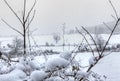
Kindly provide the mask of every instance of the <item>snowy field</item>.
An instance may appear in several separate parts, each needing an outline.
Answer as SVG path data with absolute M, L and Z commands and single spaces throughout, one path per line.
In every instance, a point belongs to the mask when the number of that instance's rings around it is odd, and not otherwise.
M 51 50 L 61 52 L 63 51 L 63 47 L 60 45 L 63 45 L 63 40 L 61 35 L 60 37 L 60 41 L 59 39 L 58 43 L 55 43 L 55 41 L 53 37 L 53 35 L 39 35 L 41 36 L 36 36 L 30 37 L 30 43 L 32 47 L 32 48 L 36 50 L 36 49 L 41 50 Z M 85 39 L 83 42 L 83 37 L 79 34 L 67 34 L 69 35 L 65 35 L 65 44 L 68 46 L 65 46 L 65 51 L 70 51 L 74 49 L 77 45 L 81 44 L 81 42 L 85 44 L 86 43 Z M 7 44 L 12 44 L 14 39 L 16 38 L 14 37 L 0 37 L 0 48 L 4 48 L 6 50 L 8 49 Z M 120 44 L 120 36 L 119 34 L 117 35 L 113 35 L 109 42 L 109 45 L 112 45 L 110 46 Z M 107 40 L 109 35 L 107 34 L 101 34 L 101 38 L 106 41 Z M 93 42 L 89 36 L 87 34 L 86 37 L 90 44 L 93 44 Z M 49 46 L 46 46 L 46 42 L 48 45 Z M 94 34 L 93 37 L 95 37 Z M 19 36 L 18 38 L 20 38 Z
M 20 62 L 16 63 L 11 64 L 14 66 L 11 66 L 0 59 L 0 81 L 21 81 L 25 80 L 29 81 L 44 81 L 42 80 L 43 78 L 41 77 L 46 77 L 44 76 L 49 75 L 44 72 L 44 71 L 48 70 L 52 70 L 55 69 L 54 66 L 53 65 L 56 65 L 58 64 L 58 66 L 63 67 L 61 68 L 66 67 L 66 64 L 68 64 L 70 60 L 69 58 L 72 57 L 68 55 L 68 57 L 64 56 L 65 55 L 61 56 L 60 54 L 52 54 L 54 55 L 49 55 L 43 56 L 45 55 L 37 56 L 30 56 L 26 58 L 34 58 L 31 62 L 31 59 L 24 62 L 24 59 L 19 58 L 15 58 L 12 60 L 20 60 L 18 61 Z M 120 67 L 119 62 L 120 56 L 120 52 L 114 52 L 107 56 L 106 56 L 99 61 L 91 70 L 96 73 L 102 76 L 104 75 L 106 78 L 107 76 L 106 80 L 102 80 L 105 81 L 120 81 Z M 92 56 L 93 55 L 89 52 L 84 52 L 80 53 L 76 53 L 78 54 L 75 56 L 75 61 L 76 61 L 82 66 L 86 68 L 81 68 L 82 71 L 86 71 L 87 67 L 85 66 L 90 66 L 90 59 Z M 34 40 L 33 42 L 32 38 L 31 44 L 34 45 L 34 42 L 35 41 L 37 45 L 45 45 L 47 41 L 49 44 L 60 45 L 63 43 L 62 39 L 56 44 L 54 39 L 52 35 L 48 35 L 46 36 L 34 36 Z M 82 41 L 82 36 L 78 34 L 74 34 L 70 35 L 65 35 L 65 43 L 68 44 L 74 45 L 75 44 L 80 44 Z M 1 48 L 6 48 L 8 43 L 9 44 L 12 43 L 14 38 L 12 37 L 0 37 L 0 44 Z M 118 35 L 113 35 L 109 43 L 110 45 L 114 45 L 119 44 L 120 38 L 120 36 Z M 42 46 L 38 49 L 47 50 L 45 49 L 50 50 L 62 52 L 63 51 L 63 47 L 46 47 Z M 75 49 L 77 47 L 75 46 L 66 46 L 65 49 L 65 51 L 71 51 Z M 40 80 L 30 80 L 32 79 L 36 79 L 32 77 L 36 77 L 36 76 L 33 75 L 37 73 L 30 73 L 36 71 L 39 70 L 37 78 L 38 77 L 40 77 Z M 107 40 L 108 35 L 104 34 L 102 34 L 103 39 L 106 40 Z M 73 80 L 67 80 L 55 79 L 54 81 L 75 81 Z M 87 37 L 90 43 L 92 44 L 91 38 Z M 26 75 L 26 70 L 27 70 L 29 75 Z M 7 61 L 9 59 L 3 56 Z M 54 80 L 44 80 L 47 81 L 52 81 Z M 89 80 L 92 81 L 96 81 L 94 80 Z M 53 63 L 54 64 L 52 65 L 51 63 Z M 8 49 L 4 50 L 7 51 L 7 50 Z M 70 69 L 70 67 L 67 68 Z M 39 48 L 34 48 L 37 49 Z M 29 67 L 28 65 L 29 63 Z M 98 81 L 100 81 L 99 79 Z M 14 76 L 15 75 L 17 76 Z
M 30 37 L 31 43 L 31 45 L 35 45 L 35 41 L 37 45 L 46 45 L 47 42 L 49 45 L 53 44 L 54 45 L 62 45 L 63 43 L 62 35 L 60 35 L 60 39 L 57 44 L 56 44 L 54 39 L 53 36 L 54 35 L 41 35 L 37 36 L 34 36 Z M 68 34 L 66 35 L 65 36 L 65 40 L 64 38 L 65 42 L 66 45 L 71 44 L 69 45 L 80 44 L 82 42 L 83 38 L 80 34 Z M 13 39 L 15 39 L 15 37 L 0 37 L 0 42 L 2 46 L 6 46 L 8 43 L 12 43 Z M 120 42 L 119 43 L 120 39 L 120 35 L 118 33 L 117 35 L 113 35 L 111 39 L 110 40 L 109 44 L 119 44 Z M 101 34 L 101 37 L 106 41 L 108 38 L 109 34 Z M 92 44 L 93 44 L 92 40 L 91 39 L 87 34 L 86 37 L 91 45 Z M 95 37 L 94 34 L 93 37 Z M 18 37 L 19 39 L 19 36 Z

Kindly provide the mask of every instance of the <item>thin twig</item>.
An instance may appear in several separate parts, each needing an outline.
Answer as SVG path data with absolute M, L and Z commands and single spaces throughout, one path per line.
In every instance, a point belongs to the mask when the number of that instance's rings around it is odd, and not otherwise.
M 109 2 L 116 16 L 117 20 L 119 19 L 117 12 L 112 2 L 110 1 L 112 0 L 109 0 Z
M 71 54 L 75 52 L 76 48 L 77 48 L 82 45 L 82 44 L 84 40 L 84 38 L 83 38 L 81 43 L 71 52 Z M 74 54 L 70 61 L 70 64 L 72 62 L 75 57 L 76 57 L 77 53 L 75 54 Z
M 117 26 L 120 20 L 120 18 L 119 18 L 116 23 L 112 31 L 111 32 L 111 33 L 103 49 L 100 56 L 99 57 L 94 65 L 90 65 L 90 66 L 87 71 L 88 73 L 101 59 L 105 56 L 103 54 L 108 43 L 110 39 L 113 34 L 113 33 Z M 79 80 L 80 81 L 84 80 L 83 79 L 83 78 Z M 110 53 L 108 55 L 112 53 L 110 51 Z
M 82 26 L 81 26 L 83 30 L 87 31 L 86 32 L 91 38 L 96 47 L 98 53 L 100 56 L 100 53 L 96 43 L 92 35 Z
M 36 0 L 35 0 L 33 5 L 29 11 L 26 18 L 24 22 L 27 22 L 28 18 L 30 15 L 32 11 L 36 4 Z
M 26 0 L 24 0 L 24 4 L 23 15 L 23 22 L 24 24 L 26 13 Z
M 76 31 L 77 29 L 78 33 L 82 35 L 90 48 L 93 55 L 94 57 L 94 52 L 92 48 L 87 39 L 78 29 L 76 26 Z
M 112 30 L 104 21 L 103 23 L 111 32 Z
M 25 30 L 27 30 L 30 25 L 32 22 L 35 16 L 36 11 L 34 10 L 33 16 L 32 17 L 27 26 Z
M 4 0 L 4 1 L 9 8 L 17 18 L 20 22 L 22 25 L 23 23 L 22 21 L 15 11 L 14 9 L 13 11 L 13 9 L 6 0 Z
M 120 20 L 120 18 L 119 18 L 116 23 L 112 31 L 111 32 L 111 33 L 103 49 L 100 55 L 103 55 L 103 51 L 104 52 L 106 47 L 112 36 L 116 28 L 117 27 Z
M 31 45 L 30 34 L 29 22 L 29 17 L 28 20 L 28 39 L 29 47 L 29 51 L 30 53 L 28 54 L 31 54 Z
M 111 54 L 112 53 L 114 52 L 112 51 L 108 52 L 110 53 L 104 54 L 104 56 L 107 56 Z
M 1 19 L 6 25 L 17 32 L 23 36 L 23 34 L 19 31 L 7 23 L 5 20 Z
M 116 17 L 112 15 L 110 16 L 116 21 L 117 21 Z

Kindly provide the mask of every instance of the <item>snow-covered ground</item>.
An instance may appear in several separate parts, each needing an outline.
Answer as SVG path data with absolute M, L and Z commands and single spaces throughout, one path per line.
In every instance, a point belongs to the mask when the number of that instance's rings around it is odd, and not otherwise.
M 120 81 L 120 63 L 119 65 L 120 61 L 119 62 L 120 58 L 120 52 L 116 53 L 118 52 L 114 53 L 112 53 L 101 60 L 93 69 L 93 71 L 97 72 L 97 73 L 106 75 L 107 77 L 107 81 Z
M 60 45 L 63 45 L 63 40 L 61 35 L 61 39 L 57 42 L 59 43 L 56 44 L 54 39 L 53 36 L 54 35 L 38 35 L 40 36 L 36 36 L 30 37 L 30 42 L 31 46 L 34 46 L 32 47 L 36 49 L 47 50 L 51 50 L 61 52 L 63 51 L 63 47 Z M 65 36 L 65 44 L 68 46 L 65 46 L 65 51 L 69 51 L 73 50 L 76 46 L 74 45 L 77 45 L 81 43 L 83 39 L 83 37 L 79 34 L 68 34 L 66 35 Z M 13 43 L 13 39 L 15 39 L 15 37 L 0 37 L 0 48 L 8 49 L 7 48 L 7 44 L 9 44 Z M 117 35 L 113 35 L 109 42 L 109 45 L 115 45 L 120 44 L 120 36 L 119 34 Z M 101 34 L 102 39 L 106 40 L 105 41 L 107 40 L 109 35 L 107 34 Z M 92 43 L 93 45 L 93 42 L 89 36 L 87 34 L 86 37 L 91 45 Z M 55 47 L 53 46 L 45 46 L 46 44 L 51 45 L 57 45 Z M 84 43 L 86 43 L 85 39 L 83 42 Z M 95 37 L 94 34 L 93 37 Z M 37 45 L 38 47 L 35 46 Z
M 120 52 L 114 52 L 100 60 L 97 65 L 93 68 L 92 67 L 92 71 L 101 75 L 105 75 L 107 77 L 106 81 L 120 81 L 120 69 L 119 71 L 120 67 L 119 62 L 120 56 Z M 43 67 L 43 66 L 46 62 L 46 60 L 50 60 L 50 63 L 54 61 L 53 59 L 58 60 L 60 62 L 65 62 L 64 66 L 65 64 L 65 67 L 67 62 L 68 64 L 68 61 L 66 61 L 66 58 L 61 60 L 59 57 L 61 55 L 57 54 L 52 54 L 54 55 L 50 55 L 44 56 L 45 55 L 37 56 L 32 56 L 34 57 L 34 61 L 33 61 L 36 65 L 35 64 L 36 68 L 38 66 Z M 62 45 L 63 42 L 62 39 L 57 43 L 59 44 L 55 44 L 55 40 L 54 40 L 52 35 L 49 35 L 45 36 L 34 36 L 34 39 L 38 46 L 39 45 L 45 45 L 47 41 L 48 44 Z M 14 67 L 11 68 L 18 68 L 16 69 L 15 70 L 11 72 L 4 76 L 8 78 L 9 78 L 8 76 L 12 77 L 11 76 L 11 73 L 13 77 L 15 71 L 19 71 L 18 72 L 14 78 L 15 79 L 11 79 L 8 81 L 23 81 L 21 80 L 25 78 L 23 77 L 26 77 L 23 71 L 25 70 L 23 63 L 22 65 L 20 64 L 18 64 Z M 78 53 L 76 57 L 74 58 L 83 66 L 88 66 L 89 64 L 89 60 L 92 56 L 92 55 L 89 51 L 88 53 L 84 52 L 85 53 Z M 80 44 L 83 38 L 81 35 L 77 34 L 74 34 L 70 35 L 65 35 L 65 43 L 68 44 L 74 45 L 75 44 Z M 2 48 L 6 47 L 8 43 L 12 43 L 13 37 L 0 37 L 0 45 Z M 109 44 L 113 45 L 118 44 L 120 43 L 120 36 L 118 35 L 113 35 L 113 36 L 110 41 Z M 54 51 L 60 51 L 60 53 L 63 47 L 62 46 L 60 47 L 40 47 L 40 49 L 47 50 L 45 49 L 51 50 L 49 49 L 54 49 Z M 1 62 L 0 67 L 1 71 L 6 73 L 6 69 L 8 71 L 12 70 L 11 69 L 6 67 L 3 63 L 4 62 L 0 61 Z M 73 46 L 71 47 L 67 46 L 66 45 L 65 50 L 70 51 L 75 49 L 75 47 Z M 105 34 L 100 35 L 102 36 L 104 40 L 108 40 L 107 39 L 109 35 Z M 7 81 L 6 78 L 1 78 L 5 75 L 0 75 L 0 81 L 2 80 L 3 81 Z M 92 44 L 92 42 L 90 38 L 90 37 L 87 36 L 89 42 Z M 31 44 L 34 45 L 34 42 L 31 38 Z M 42 71 L 38 72 L 39 73 L 42 73 L 46 75 L 48 75 L 43 72 L 44 71 Z M 48 62 L 47 66 L 50 67 L 52 66 Z M 58 64 L 57 63 L 57 61 L 55 61 L 54 65 Z M 16 76 L 18 75 L 20 74 L 18 73 L 23 74 L 20 76 Z M 86 70 L 86 68 L 82 69 L 85 70 Z M 62 66 L 64 65 L 60 65 L 58 66 Z M 36 71 L 35 75 L 37 73 L 37 72 Z M 1 69 L 3 67 L 5 68 Z M 47 69 L 49 69 L 48 67 Z M 21 70 L 22 68 L 22 72 Z M 32 76 L 34 76 L 33 74 Z
M 120 67 L 119 62 L 120 57 L 120 53 L 118 52 L 114 52 L 109 55 L 100 60 L 98 63 L 92 70 L 93 71 L 98 74 L 101 75 L 105 75 L 107 77 L 106 81 L 120 81 L 120 69 L 119 71 Z M 34 60 L 31 62 L 36 64 L 34 66 L 44 67 L 43 66 L 46 62 L 46 60 L 48 60 L 47 65 L 47 67 L 50 67 L 47 69 L 50 69 L 52 65 L 52 69 L 54 66 L 54 65 L 58 64 L 60 65 L 62 61 L 64 62 L 64 60 L 61 60 L 59 57 L 61 55 L 57 54 L 52 54 L 54 55 L 47 55 L 45 58 L 44 55 L 38 56 L 34 56 Z M 13 68 L 17 67 L 18 68 L 13 71 L 4 76 L 5 75 L 0 75 L 1 80 L 0 81 L 3 80 L 1 81 L 22 81 L 22 79 L 27 79 L 24 77 L 26 77 L 23 71 L 26 70 L 25 69 L 23 65 L 21 65 L 21 63 L 23 64 L 25 63 L 21 61 L 20 63 L 18 63 L 15 67 L 11 67 Z M 86 53 L 78 53 L 75 58 L 82 66 L 88 66 L 89 64 L 89 60 L 92 56 L 92 54 L 90 53 L 84 52 Z M 2 72 L 6 72 L 10 70 L 10 68 L 6 69 L 8 68 L 3 66 L 5 65 L 2 65 L 1 68 L 3 67 Z M 13 77 L 15 78 L 9 78 L 14 75 L 15 73 L 16 75 L 16 76 Z M 86 68 L 81 69 L 84 71 L 85 71 Z M 68 61 L 65 61 L 65 63 L 66 65 Z M 53 63 L 55 64 L 51 65 L 49 64 Z M 15 70 L 16 71 L 17 71 L 18 74 L 16 74 Z M 42 73 L 44 74 L 43 70 Z M 56 60 L 56 61 L 53 60 L 57 59 Z M 21 76 L 18 75 L 22 74 L 21 75 Z M 23 70 L 22 72 L 21 69 Z M 5 77 L 7 78 L 2 78 Z M 32 65 L 33 67 L 33 64 Z M 41 74 L 41 71 L 40 72 Z M 7 79 L 8 77 L 8 80 Z
M 106 81 L 120 81 L 120 66 L 119 62 L 120 56 L 120 52 L 114 52 L 109 55 L 100 60 L 99 63 L 91 70 L 101 75 L 105 75 L 107 77 Z M 81 62 L 80 63 L 84 66 L 90 65 L 89 64 L 89 58 L 93 55 L 90 53 L 78 53 L 76 57 L 77 60 Z M 45 62 L 44 56 L 38 56 L 37 58 L 36 56 L 36 61 L 40 63 L 41 64 Z M 52 59 L 57 57 L 59 55 L 51 55 L 47 56 L 48 59 Z

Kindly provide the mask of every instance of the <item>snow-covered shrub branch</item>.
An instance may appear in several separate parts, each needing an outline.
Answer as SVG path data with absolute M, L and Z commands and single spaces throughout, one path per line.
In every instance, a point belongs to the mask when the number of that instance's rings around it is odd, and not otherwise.
M 99 56 L 94 56 L 94 52 L 91 53 L 93 53 L 93 57 L 90 58 L 89 63 L 90 65 L 86 72 L 90 72 L 92 68 L 96 65 L 97 65 L 97 64 L 100 60 L 106 56 L 106 54 L 104 54 L 104 52 L 106 48 L 106 47 L 108 44 L 114 32 L 120 21 L 120 17 L 118 17 L 117 13 L 113 5 L 110 0 L 109 0 L 112 7 L 116 15 L 116 22 L 112 30 L 111 31 L 111 32 L 106 42 L 105 43 L 105 44 L 102 49 L 102 51 L 99 51 L 97 45 L 96 41 L 94 39 L 90 33 L 89 34 L 89 30 L 88 32 L 85 27 L 82 26 L 82 28 L 91 38 L 96 47 L 98 55 Z M 76 28 L 78 32 L 80 32 L 80 35 L 81 33 L 83 37 L 83 35 L 80 31 Z M 85 81 L 83 80 L 84 78 L 84 77 L 79 80 L 81 81 Z M 84 38 L 86 39 L 85 35 Z M 91 51 L 93 51 L 92 48 Z M 86 40 L 86 42 L 87 42 L 87 41 Z M 89 43 L 88 42 L 88 44 L 89 44 Z

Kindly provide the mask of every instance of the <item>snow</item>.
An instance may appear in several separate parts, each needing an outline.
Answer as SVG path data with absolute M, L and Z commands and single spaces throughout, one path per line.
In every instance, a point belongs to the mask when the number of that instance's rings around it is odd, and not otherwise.
M 80 79 L 87 76 L 87 73 L 82 71 L 78 71 L 75 77 Z
M 101 75 L 105 75 L 107 77 L 106 81 L 120 81 L 120 77 L 119 79 L 120 75 L 119 76 L 120 72 L 120 69 L 119 71 L 120 67 L 119 62 L 120 57 L 120 53 L 118 52 L 114 52 L 104 58 L 98 62 L 98 64 L 91 70 Z M 90 53 L 80 53 L 76 56 L 76 60 L 77 60 L 81 59 L 81 63 L 84 67 L 85 66 L 89 65 L 89 60 L 92 56 L 92 54 Z M 51 56 L 56 58 L 56 54 L 55 56 L 53 55 Z M 51 61 L 53 59 L 52 57 Z
M 10 70 L 10 68 L 6 66 L 4 66 L 0 69 L 0 73 L 3 74 L 7 74 Z
M 29 64 L 32 71 L 40 69 L 40 67 L 39 63 L 34 60 L 32 61 L 30 61 Z
M 93 56 L 91 58 L 90 56 L 89 63 L 90 65 L 94 65 L 97 61 L 97 57 Z
M 37 45 L 45 45 L 47 41 L 48 43 L 49 44 L 55 44 L 55 40 L 53 39 L 53 35 L 41 35 L 37 36 L 38 35 L 34 36 L 33 37 L 35 41 L 36 41 Z M 78 44 L 82 41 L 83 37 L 79 34 L 66 34 L 65 37 L 65 44 L 72 44 L 70 45 Z M 1 47 L 5 46 L 9 43 L 12 43 L 12 39 L 13 41 L 14 37 L 0 37 Z M 120 40 L 120 37 L 118 33 L 117 35 L 113 35 L 110 41 L 110 44 L 118 44 Z M 109 35 L 110 34 L 101 34 L 101 37 L 105 40 L 107 40 Z M 61 45 L 63 43 L 62 36 L 61 38 L 57 45 Z M 92 42 L 89 36 L 87 34 L 86 37 L 89 41 L 91 44 Z M 34 45 L 34 42 L 32 38 L 31 39 L 31 45 Z
M 11 72 L 7 74 L 0 75 L 0 81 L 22 81 L 26 78 L 26 74 L 22 71 L 18 69 L 16 69 Z
M 6 55 L 2 55 L 1 58 L 5 60 L 8 60 L 8 57 Z
M 30 76 L 30 81 L 42 81 L 46 78 L 48 74 L 43 71 L 39 71 L 35 70 L 37 71 L 33 71 Z
M 24 65 L 20 63 L 18 63 L 15 65 L 15 69 L 16 68 L 20 70 L 25 71 L 26 69 Z
M 56 44 L 54 38 L 53 40 L 53 35 L 42 35 L 36 36 L 38 35 L 34 36 L 33 35 L 34 40 L 31 38 L 30 37 L 31 42 L 31 46 L 33 46 L 32 49 L 38 50 L 40 49 L 44 51 L 45 50 L 52 50 L 60 52 L 63 52 L 63 46 L 62 48 L 62 46 L 58 46 L 54 47 L 54 46 L 53 47 L 51 46 L 47 47 L 45 46 L 47 42 L 50 46 L 52 43 L 52 45 L 62 45 L 63 43 L 62 35 L 60 41 L 59 40 L 57 44 Z M 71 50 L 75 49 L 76 46 L 73 45 L 77 45 L 81 43 L 83 39 L 83 37 L 79 34 L 66 34 L 65 37 L 65 44 L 69 46 L 66 46 L 64 48 L 65 48 L 64 50 L 67 51 L 73 51 Z M 2 51 L 6 51 L 10 49 L 9 48 L 8 49 L 7 44 L 11 44 L 13 39 L 15 38 L 13 37 L 1 37 L 0 40 L 0 46 L 2 49 Z M 119 34 L 115 35 L 113 35 L 109 42 L 110 45 L 114 45 L 119 44 L 120 38 Z M 107 40 L 109 35 L 107 34 L 101 34 L 101 36 L 105 41 Z M 93 44 L 93 42 L 89 36 L 87 34 L 86 37 L 90 44 Z M 84 43 L 86 43 L 85 39 L 83 42 Z M 93 37 L 95 36 L 93 35 L 92 35 Z M 37 43 L 37 48 L 36 46 Z M 36 45 L 35 43 L 36 41 Z M 68 45 L 72 45 L 70 46 Z
M 120 77 L 119 73 L 120 75 L 119 67 L 120 69 L 119 60 L 120 56 L 119 52 L 114 52 L 116 53 L 113 53 L 107 56 L 101 60 L 100 59 L 99 63 L 91 70 L 101 75 L 105 75 L 107 78 L 107 80 L 105 81 L 120 81 Z M 69 63 L 69 61 L 64 58 L 60 57 L 62 56 L 58 54 L 56 55 L 48 55 L 48 59 L 47 62 L 45 61 L 43 56 L 37 56 L 30 62 L 34 63 L 37 63 L 41 64 L 45 63 L 45 70 L 49 70 L 51 71 L 55 69 L 55 68 L 62 67 L 60 68 L 66 67 Z M 20 62 L 15 65 L 16 69 L 15 69 L 9 73 L 1 75 L 0 76 L 0 81 L 2 80 L 3 81 L 21 81 L 26 78 L 26 75 L 23 70 L 25 69 L 24 64 L 25 64 L 24 59 L 20 59 Z M 96 57 L 93 57 L 91 53 L 78 53 L 76 57 L 76 59 L 78 62 L 81 58 L 81 63 L 84 67 L 85 66 L 89 65 L 89 63 L 94 64 L 93 61 L 94 63 L 93 59 Z M 35 70 L 31 73 L 30 77 L 32 78 L 29 79 L 37 79 L 32 77 L 37 77 L 38 77 L 38 73 L 39 74 L 39 78 L 40 80 L 48 74 L 44 72 L 46 71 Z M 59 77 L 55 78 L 55 77 L 52 78 L 52 77 L 46 80 L 47 81 L 60 81 L 58 80 L 62 81 L 63 80 Z M 80 79 L 80 76 L 86 76 L 86 73 L 84 71 L 80 71 L 77 73 Z M 3 66 L 8 69 L 6 66 L 2 65 L 1 64 L 1 68 Z M 36 64 L 35 65 L 35 67 L 39 67 L 39 65 L 36 66 Z M 14 78 L 8 78 L 12 76 Z M 34 64 L 32 65 L 34 68 Z M 36 81 L 38 80 L 33 80 Z M 67 51 L 66 53 L 68 53 Z M 63 54 L 62 52 L 61 54 Z M 53 79 L 54 78 L 54 80 Z
M 107 81 L 119 81 L 120 79 L 119 78 L 120 76 L 118 75 L 120 72 L 119 70 L 120 66 L 117 64 L 119 64 L 119 60 L 118 62 L 120 56 L 119 53 L 114 53 L 112 54 L 108 56 L 107 56 L 98 63 L 95 68 L 94 68 L 91 70 L 101 75 L 105 75 L 107 77 Z M 46 63 L 46 67 L 48 67 L 47 71 L 48 70 L 52 70 L 51 71 L 55 68 L 57 68 L 55 67 L 59 65 L 57 64 L 61 64 L 58 66 L 62 66 L 63 63 L 63 66 L 66 61 L 65 58 L 63 61 L 63 57 L 62 59 L 59 55 L 48 55 L 48 59 L 49 58 L 47 62 Z M 93 59 L 92 54 L 88 53 L 80 53 L 76 56 L 76 60 L 82 59 L 80 60 L 82 60 L 81 64 L 82 62 L 82 65 L 87 66 L 85 65 L 89 65 L 89 59 L 87 58 Z M 38 60 L 37 58 L 36 60 Z M 83 60 L 84 58 L 84 62 Z M 113 74 L 114 72 L 114 76 Z M 68 64 L 68 61 L 67 62 Z
M 64 52 L 63 51 L 60 55 L 60 57 L 66 59 L 66 60 L 70 60 L 70 59 L 72 55 L 72 53 L 68 51 Z
M 47 81 L 64 81 L 62 78 L 58 77 L 52 77 L 46 80 Z
M 118 51 L 117 53 L 113 53 L 109 55 L 104 58 L 92 69 L 93 71 L 98 73 L 99 74 L 103 74 L 107 76 L 107 80 L 105 81 L 120 81 L 120 74 L 119 76 L 120 72 L 120 69 L 119 71 L 120 67 L 119 62 L 120 57 L 120 53 Z
M 46 71 L 52 71 L 63 68 L 69 65 L 69 61 L 66 60 L 60 57 L 56 57 L 52 59 L 48 59 L 45 65 Z

